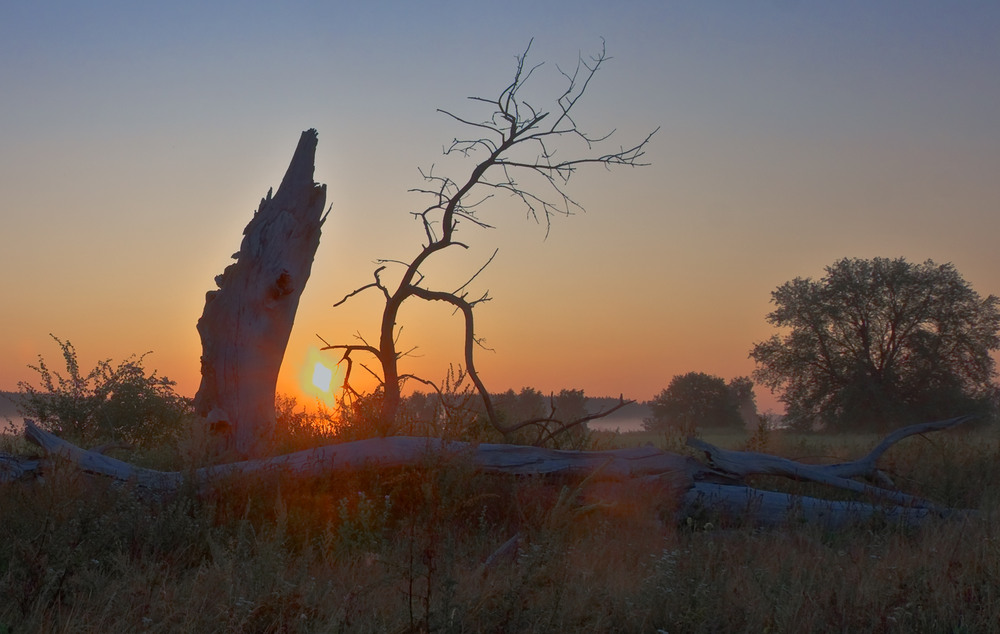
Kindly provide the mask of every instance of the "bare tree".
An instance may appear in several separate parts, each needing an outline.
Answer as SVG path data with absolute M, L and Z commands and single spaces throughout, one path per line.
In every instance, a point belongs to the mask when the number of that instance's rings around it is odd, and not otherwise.
M 467 287 L 495 257 L 497 251 L 465 284 L 453 290 L 434 290 L 423 285 L 422 267 L 437 254 L 452 247 L 469 248 L 455 236 L 461 223 L 466 222 L 480 228 L 492 228 L 480 214 L 482 203 L 498 194 L 509 194 L 525 208 L 529 217 L 545 224 L 548 233 L 552 217 L 584 209 L 569 194 L 566 187 L 579 166 L 634 167 L 648 164 L 640 161 L 655 130 L 634 145 L 606 152 L 601 151 L 614 132 L 596 136 L 580 130 L 573 116 L 596 74 L 609 58 L 603 45 L 599 54 L 588 59 L 579 57 L 573 71 L 559 70 L 566 83 L 550 110 L 536 108 L 521 96 L 539 65 L 526 65 L 531 43 L 517 59 L 513 80 L 494 98 L 470 97 L 471 101 L 493 109 L 485 120 L 479 121 L 444 110 L 437 110 L 465 127 L 469 135 L 454 140 L 443 153 L 467 158 L 480 157 L 466 177 L 458 180 L 423 170 L 424 186 L 411 190 L 431 197 L 431 202 L 425 209 L 411 213 L 421 223 L 425 240 L 420 251 L 410 261 L 380 260 L 373 281 L 347 294 L 335 307 L 369 288 L 381 292 L 385 300 L 377 346 L 358 335 L 360 343 L 325 345 L 324 350 L 342 350 L 346 367 L 344 387 L 349 394 L 357 395 L 350 382 L 354 353 L 367 353 L 375 357 L 381 367 L 381 375 L 364 365 L 379 381 L 382 389 L 381 415 L 386 422 L 395 420 L 400 404 L 402 383 L 413 375 L 400 374 L 397 361 L 407 353 L 399 350 L 397 320 L 401 308 L 410 298 L 448 303 L 464 317 L 464 363 L 469 376 L 483 400 L 486 415 L 493 426 L 506 435 L 524 424 L 502 425 L 475 367 L 474 350 L 481 343 L 474 331 L 474 307 L 490 299 L 487 292 L 472 298 Z M 388 284 L 383 275 L 390 266 L 400 266 L 403 270 L 398 282 Z M 521 179 L 533 177 L 539 188 L 522 185 Z M 569 428 L 586 421 L 568 421 L 560 427 Z M 580 153 L 563 158 L 565 152 L 573 152 L 575 146 Z

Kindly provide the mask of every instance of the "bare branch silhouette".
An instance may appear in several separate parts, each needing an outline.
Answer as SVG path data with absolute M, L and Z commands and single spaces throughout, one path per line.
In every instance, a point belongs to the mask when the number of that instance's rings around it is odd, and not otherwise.
M 419 171 L 425 184 L 409 191 L 430 197 L 429 204 L 410 214 L 420 222 L 425 241 L 419 251 L 410 261 L 380 260 L 373 281 L 354 290 L 334 305 L 339 306 L 351 298 L 371 288 L 380 290 L 385 298 L 377 346 L 340 345 L 324 348 L 344 350 L 344 358 L 349 361 L 352 353 L 366 353 L 376 357 L 382 368 L 380 384 L 383 390 L 382 418 L 393 421 L 400 406 L 402 380 L 412 375 L 400 375 L 397 362 L 404 355 L 397 350 L 399 330 L 398 317 L 402 305 L 410 299 L 445 302 L 464 315 L 464 361 L 467 374 L 480 394 L 490 423 L 505 436 L 526 425 L 538 425 L 544 421 L 532 421 L 507 427 L 500 423 L 487 390 L 475 367 L 474 350 L 482 341 L 475 336 L 473 310 L 476 304 L 490 300 L 487 292 L 477 300 L 469 300 L 467 289 L 496 257 L 496 251 L 469 280 L 451 292 L 426 288 L 420 268 L 434 256 L 449 247 L 469 248 L 455 237 L 462 222 L 485 230 L 494 224 L 483 217 L 486 203 L 502 192 L 520 203 L 530 218 L 543 223 L 548 236 L 554 215 L 569 215 L 584 208 L 565 190 L 573 174 L 583 166 L 632 167 L 647 165 L 642 160 L 655 129 L 635 145 L 621 146 L 612 151 L 597 151 L 615 132 L 594 136 L 578 128 L 574 114 L 597 73 L 608 59 L 603 42 L 599 54 L 590 58 L 579 57 L 571 73 L 557 68 L 565 84 L 549 111 L 534 106 L 521 97 L 526 85 L 542 64 L 526 65 L 531 42 L 517 59 L 513 80 L 494 98 L 469 97 L 471 103 L 491 109 L 483 120 L 442 109 L 437 110 L 470 132 L 469 136 L 455 138 L 442 153 L 477 160 L 463 180 L 435 173 L 434 168 Z M 559 424 L 558 430 L 544 432 L 550 437 L 600 416 L 562 423 L 552 419 L 544 422 Z M 400 279 L 391 287 L 380 277 L 390 265 L 401 267 Z M 521 178 L 530 176 L 543 186 L 540 190 L 521 183 Z M 576 140 L 577 149 L 568 144 Z

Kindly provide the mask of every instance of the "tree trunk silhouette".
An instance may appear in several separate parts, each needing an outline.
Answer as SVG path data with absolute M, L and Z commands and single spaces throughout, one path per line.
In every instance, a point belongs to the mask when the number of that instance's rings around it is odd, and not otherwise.
M 302 292 L 308 279 L 320 236 L 327 187 L 313 181 L 315 155 L 318 139 L 317 130 L 311 129 L 302 133 L 290 164 L 276 193 L 269 191 L 245 229 L 240 251 L 232 256 L 237 260 L 215 279 L 219 289 L 207 292 L 204 312 L 196 325 L 202 341 L 201 373 L 202 379 L 195 401 L 196 412 L 206 420 L 213 452 L 221 456 L 258 457 L 266 453 L 272 441 L 275 422 L 274 398 L 277 378 Z

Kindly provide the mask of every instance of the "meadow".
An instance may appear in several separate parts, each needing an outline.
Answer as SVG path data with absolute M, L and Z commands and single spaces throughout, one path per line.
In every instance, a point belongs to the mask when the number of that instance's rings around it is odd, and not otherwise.
M 420 468 L 363 470 L 328 481 L 219 481 L 212 491 L 157 498 L 58 465 L 39 479 L 2 485 L 0 535 L 0 632 L 989 632 L 1000 631 L 1000 537 L 995 528 L 999 507 L 1000 437 L 994 427 L 907 438 L 883 457 L 882 465 L 902 489 L 949 506 L 979 510 L 977 516 L 929 522 L 916 530 L 877 523 L 834 532 L 802 524 L 763 530 L 729 517 L 676 521 L 671 500 L 656 498 L 641 485 L 487 476 L 456 459 L 430 458 Z M 752 448 L 815 463 L 861 457 L 876 443 L 876 436 L 831 436 L 773 431 L 704 436 L 708 441 L 734 449 Z M 586 442 L 597 449 L 650 443 L 684 453 L 683 439 L 674 434 L 591 432 Z M 162 467 L 184 459 L 181 453 L 151 451 L 117 456 Z M 825 496 L 822 487 L 759 478 L 751 484 Z M 22 454 L 32 451 L 19 438 L 4 435 L 0 451 Z M 337 441 L 336 433 L 326 430 L 312 440 Z

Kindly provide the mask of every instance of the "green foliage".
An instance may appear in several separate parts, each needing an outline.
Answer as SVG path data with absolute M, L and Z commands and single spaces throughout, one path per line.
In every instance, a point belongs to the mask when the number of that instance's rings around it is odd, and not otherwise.
M 1000 479 L 1000 450 L 994 430 L 905 440 L 885 454 L 882 465 L 905 489 L 951 506 L 979 509 L 980 515 L 907 533 L 877 526 L 830 532 L 803 526 L 767 531 L 738 526 L 721 532 L 717 518 L 708 516 L 677 527 L 672 496 L 662 496 L 646 482 L 620 483 L 600 478 L 506 477 L 481 473 L 461 454 L 429 455 L 419 466 L 390 469 L 362 468 L 320 480 L 267 474 L 259 479 L 225 478 L 198 494 L 186 489 L 164 500 L 83 476 L 70 465 L 54 463 L 40 480 L 7 485 L 0 505 L 0 631 L 250 631 L 261 632 L 508 631 L 531 632 L 572 631 L 952 631 L 990 631 L 1000 619 L 995 580 L 1000 577 L 1000 542 L 994 537 L 998 496 L 981 485 Z M 752 437 L 731 427 L 710 430 L 709 440 L 723 447 L 752 446 L 790 457 L 842 461 L 867 453 L 874 439 L 787 433 L 761 425 Z M 305 413 L 292 398 L 278 398 L 279 437 L 291 448 L 334 440 L 326 413 Z M 456 400 L 443 410 L 431 399 L 413 404 L 413 425 L 427 413 L 440 433 L 486 433 L 442 414 L 469 416 Z M 360 401 L 350 434 L 377 433 L 379 406 Z M 786 481 L 796 494 L 825 494 L 813 485 Z M 746 381 L 718 381 L 732 393 Z
M 754 384 L 750 377 L 744 376 L 731 379 L 727 385 L 737 405 L 744 426 L 752 428 L 757 426 L 759 422 L 759 415 L 757 411 L 756 396 L 754 392 Z
M 56 465 L 43 480 L 7 485 L 0 500 L 0 626 L 12 632 L 109 632 L 180 631 L 203 632 L 656 632 L 995 631 L 999 618 L 1000 543 L 995 528 L 999 497 L 981 483 L 1000 479 L 1000 449 L 994 429 L 905 439 L 883 457 L 883 465 L 899 484 L 942 503 L 978 509 L 980 515 L 957 521 L 933 521 L 915 532 L 868 526 L 833 532 L 802 525 L 764 531 L 742 526 L 719 531 L 720 521 L 710 515 L 677 526 L 670 502 L 643 483 L 608 482 L 598 475 L 586 480 L 486 476 L 458 456 L 436 456 L 418 467 L 395 470 L 362 469 L 323 480 L 220 481 L 211 493 L 184 492 L 162 501 L 83 476 L 68 465 Z M 787 458 L 824 456 L 826 463 L 855 458 L 871 449 L 873 436 L 799 434 L 770 429 L 768 447 Z M 746 441 L 746 435 L 718 430 L 710 440 L 733 449 Z M 501 550 L 513 537 L 517 547 Z M 821 493 L 812 486 L 797 491 Z
M 583 390 L 571 389 L 562 389 L 559 393 L 552 398 L 553 410 L 556 415 L 563 421 L 569 422 L 586 417 L 588 413 L 586 405 L 587 400 Z
M 416 435 L 470 442 L 503 442 L 515 444 L 536 444 L 564 449 L 582 449 L 591 446 L 591 435 L 585 424 L 576 425 L 560 433 L 561 426 L 588 417 L 587 398 L 582 390 L 563 389 L 557 394 L 546 396 L 536 389 L 526 387 L 517 392 L 512 390 L 492 396 L 493 407 L 502 425 L 514 425 L 528 421 L 534 421 L 504 436 L 488 420 L 481 397 L 467 382 L 468 375 L 461 370 L 450 369 L 440 387 L 440 392 L 427 393 L 418 390 L 402 400 L 394 423 L 386 426 L 381 411 L 381 392 L 354 397 L 342 410 L 338 438 L 344 440 L 393 435 Z
M 645 421 L 646 428 L 652 431 L 672 429 L 680 430 L 683 434 L 693 434 L 698 427 L 713 428 L 739 428 L 744 425 L 740 407 L 748 398 L 752 405 L 752 383 L 743 377 L 734 381 L 732 389 L 722 378 L 698 372 L 674 376 L 668 387 L 659 393 L 650 403 L 653 416 Z
M 339 424 L 333 413 L 318 401 L 316 411 L 309 411 L 300 405 L 294 397 L 282 394 L 275 394 L 275 412 L 276 416 L 275 437 L 276 445 L 274 453 L 283 454 L 334 443 Z
M 391 512 L 391 498 L 387 495 L 380 500 L 370 498 L 364 491 L 360 491 L 354 496 L 341 498 L 338 505 L 338 516 L 339 524 L 337 529 L 340 547 L 346 551 L 354 553 L 367 551 L 374 552 L 381 551 L 386 545 L 385 539 Z
M 757 423 L 743 447 L 744 451 L 764 453 L 768 452 L 769 448 L 769 439 L 771 435 L 768 418 L 763 415 L 757 416 Z
M 343 442 L 394 435 L 397 433 L 396 420 L 386 420 L 382 415 L 383 391 L 377 390 L 371 394 L 359 395 L 342 405 L 340 413 L 340 426 L 338 430 L 338 436 Z
M 497 411 L 502 414 L 506 423 L 510 423 L 542 418 L 548 414 L 547 400 L 541 392 L 533 388 L 525 387 L 518 392 L 511 389 L 494 397 L 494 406 Z
M 499 440 L 500 436 L 484 416 L 481 397 L 473 387 L 468 374 L 461 366 L 451 366 L 437 387 L 438 391 L 428 394 L 418 391 L 405 399 L 400 410 L 401 423 L 399 432 L 409 435 L 427 436 L 445 439 L 472 442 L 480 441 L 487 442 Z
M 779 287 L 771 296 L 776 308 L 766 319 L 788 333 L 756 344 L 750 354 L 759 365 L 754 378 L 774 390 L 782 390 L 790 423 L 804 429 L 820 423 L 833 430 L 886 429 L 909 423 L 973 413 L 989 419 L 997 413 L 996 367 L 990 352 L 1000 349 L 1000 299 L 992 295 L 982 299 L 950 264 L 912 264 L 903 259 L 842 259 L 826 267 L 826 275 L 819 281 L 797 278 Z
M 451 366 L 433 393 L 426 393 L 418 390 L 402 400 L 395 409 L 397 414 L 389 420 L 384 415 L 384 391 L 380 388 L 369 394 L 353 394 L 341 404 L 337 437 L 342 441 L 399 435 L 423 436 L 462 441 L 498 441 L 499 435 L 483 417 L 480 396 L 472 388 L 466 372 L 462 368 Z
M 38 364 L 29 366 L 38 373 L 40 382 L 37 387 L 27 382 L 19 382 L 18 406 L 24 417 L 33 419 L 41 426 L 77 444 L 123 443 L 140 448 L 162 447 L 176 440 L 182 430 L 185 417 L 192 410 L 189 401 L 173 392 L 174 382 L 153 372 L 148 374 L 143 364 L 148 352 L 138 357 L 134 355 L 114 367 L 110 360 L 102 360 L 86 375 L 80 369 L 75 348 L 71 343 L 51 335 L 60 348 L 66 369 L 65 375 L 51 369 L 40 354 Z
M 493 396 L 493 405 L 500 423 L 507 426 L 517 426 L 529 421 L 534 423 L 522 427 L 500 439 L 507 443 L 541 445 L 561 449 L 584 449 L 590 446 L 592 438 L 586 425 L 573 423 L 588 416 L 587 399 L 583 390 L 573 389 L 563 389 L 546 397 L 541 391 L 525 386 L 518 393 L 511 390 Z

